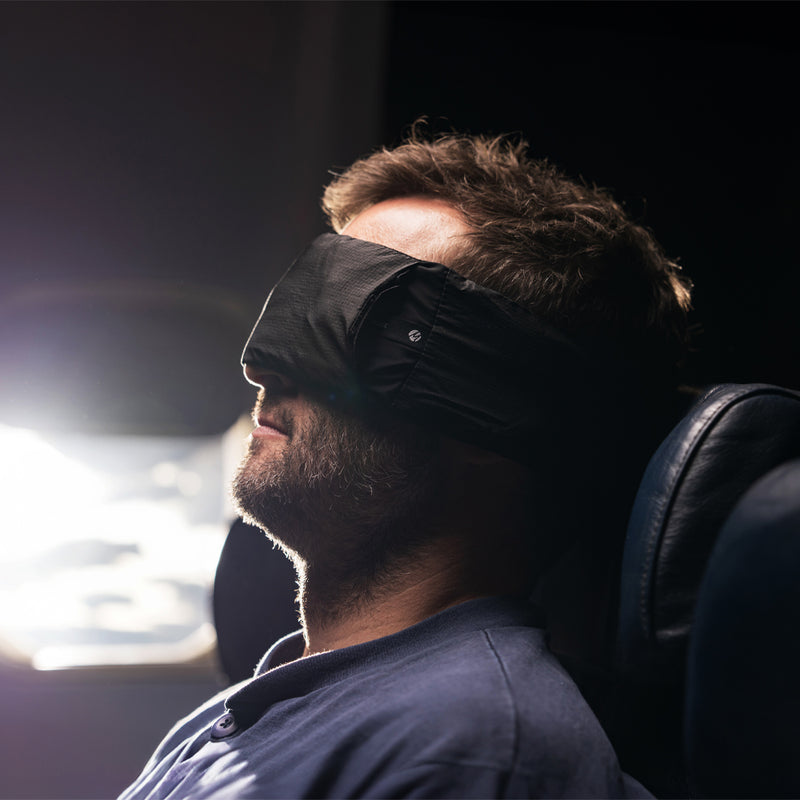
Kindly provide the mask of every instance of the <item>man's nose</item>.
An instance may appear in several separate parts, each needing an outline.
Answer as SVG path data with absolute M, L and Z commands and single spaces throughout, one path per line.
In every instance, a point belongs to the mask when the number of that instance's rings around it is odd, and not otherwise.
M 262 368 L 248 364 L 244 366 L 244 375 L 248 382 L 257 386 L 262 387 L 267 395 L 275 395 L 292 396 L 297 394 L 297 385 L 290 379 L 284 375 L 275 371 Z

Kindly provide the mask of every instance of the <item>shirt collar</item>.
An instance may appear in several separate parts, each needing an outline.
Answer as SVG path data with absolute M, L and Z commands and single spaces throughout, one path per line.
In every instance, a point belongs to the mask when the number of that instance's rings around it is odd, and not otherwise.
M 452 607 L 394 634 L 360 644 L 302 658 L 304 641 L 300 630 L 277 641 L 268 651 L 258 666 L 255 677 L 227 698 L 226 707 L 243 725 L 251 725 L 271 706 L 279 701 L 308 694 L 312 691 L 332 684 L 352 674 L 362 675 L 387 663 L 396 663 L 406 656 L 423 652 L 447 639 L 484 629 L 513 626 L 536 626 L 535 610 L 527 603 L 504 597 L 488 597 L 468 601 Z

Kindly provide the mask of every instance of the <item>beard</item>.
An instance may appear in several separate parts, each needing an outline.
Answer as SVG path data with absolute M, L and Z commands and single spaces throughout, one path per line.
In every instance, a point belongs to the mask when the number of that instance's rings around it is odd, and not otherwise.
M 367 420 L 311 402 L 302 424 L 278 407 L 268 410 L 262 390 L 253 416 L 267 409 L 288 433 L 282 447 L 254 436 L 233 483 L 233 498 L 244 520 L 259 527 L 295 562 L 302 588 L 313 579 L 315 593 L 324 594 L 328 602 L 342 604 L 347 593 L 368 599 L 429 540 L 437 502 L 441 499 L 447 476 L 440 436 L 409 423 Z

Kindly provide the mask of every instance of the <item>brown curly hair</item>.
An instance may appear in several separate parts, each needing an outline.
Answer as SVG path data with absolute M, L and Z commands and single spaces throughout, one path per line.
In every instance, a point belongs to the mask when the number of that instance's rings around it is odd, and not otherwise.
M 438 197 L 458 210 L 473 229 L 466 244 L 461 245 L 448 261 L 448 266 L 526 307 L 567 332 L 610 340 L 627 356 L 657 371 L 680 360 L 686 348 L 691 285 L 675 262 L 668 259 L 650 232 L 631 220 L 607 191 L 569 179 L 548 161 L 530 158 L 526 141 L 505 136 L 491 137 L 451 133 L 428 139 L 415 125 L 407 139 L 395 148 L 382 149 L 358 161 L 332 181 L 323 195 L 323 208 L 337 233 L 361 211 L 382 201 L 398 197 L 422 195 Z

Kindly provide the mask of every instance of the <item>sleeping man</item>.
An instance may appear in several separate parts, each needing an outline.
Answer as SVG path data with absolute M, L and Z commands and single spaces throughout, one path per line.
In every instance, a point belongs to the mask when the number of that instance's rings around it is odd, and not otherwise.
M 273 289 L 243 353 L 245 376 L 259 388 L 249 449 L 233 486 L 241 516 L 263 529 L 294 563 L 298 575 L 301 630 L 272 645 L 251 679 L 222 693 L 175 726 L 123 798 L 647 797 L 647 790 L 622 772 L 605 733 L 552 648 L 577 657 L 594 645 L 598 593 L 608 586 L 637 479 L 654 442 L 663 432 L 685 336 L 689 286 L 646 229 L 632 222 L 608 193 L 567 179 L 551 165 L 528 157 L 524 142 L 454 134 L 430 140 L 414 134 L 404 143 L 358 161 L 327 188 L 323 203 L 334 230 L 312 242 Z

